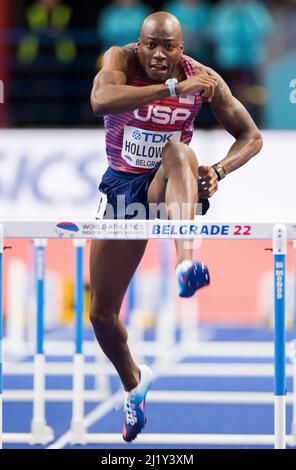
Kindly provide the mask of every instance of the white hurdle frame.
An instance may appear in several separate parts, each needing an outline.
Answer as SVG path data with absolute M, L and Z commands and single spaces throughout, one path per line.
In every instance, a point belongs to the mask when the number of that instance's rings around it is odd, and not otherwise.
M 83 325 L 84 303 L 83 263 L 83 252 L 85 245 L 85 240 L 74 239 L 74 245 L 76 248 L 76 268 L 75 291 L 75 351 L 73 367 L 73 389 L 72 412 L 71 430 L 72 434 L 72 443 L 75 444 L 77 443 L 82 444 L 86 443 L 85 434 L 86 436 L 86 431 L 84 423 L 84 399 L 83 395 L 84 391 L 84 369 L 83 342 Z
M 285 436 L 286 421 L 285 378 L 285 301 L 284 297 L 285 285 L 285 268 L 286 240 L 296 240 L 296 222 L 290 222 L 279 224 L 275 222 L 257 222 L 243 223 L 202 220 L 186 221 L 164 221 L 122 220 L 60 222 L 56 221 L 4 221 L 0 223 L 0 264 L 2 264 L 3 240 L 9 238 L 47 239 L 52 238 L 99 239 L 128 239 L 132 240 L 157 238 L 164 239 L 222 239 L 273 240 L 273 246 L 275 273 L 275 376 L 276 385 L 274 400 L 275 426 L 274 435 L 182 435 L 166 434 L 160 435 L 146 434 L 139 437 L 135 444 L 151 443 L 158 444 L 171 443 L 178 444 L 232 444 L 273 445 L 277 448 L 283 448 L 292 442 L 292 436 Z M 75 413 L 79 418 L 79 427 L 75 434 L 82 433 L 83 443 L 117 443 L 122 442 L 120 434 L 86 434 L 81 419 L 81 406 L 80 411 Z M 10 436 L 4 433 L 3 438 L 4 442 L 26 442 L 23 435 L 16 435 Z M 0 306 L 0 342 L 2 346 L 2 310 Z M 2 389 L 0 385 L 0 415 L 2 419 Z M 0 287 L 2 292 L 2 265 L 0 271 Z M 74 442 L 79 442 L 79 436 L 71 436 Z M 79 360 L 79 368 L 76 364 L 76 370 L 81 369 Z M 1 418 L 0 431 L 2 431 L 2 420 Z M 281 295 L 278 293 L 280 285 Z M 2 382 L 2 371 L 0 379 Z M 81 376 L 79 372 L 79 383 Z
M 45 300 L 44 296 L 45 280 L 45 251 L 47 240 L 45 239 L 34 239 L 35 255 L 35 278 L 37 296 L 36 303 L 36 353 L 34 356 L 34 381 L 33 418 L 31 424 L 31 435 L 29 439 L 32 444 L 46 444 L 52 440 L 54 436 L 53 430 L 47 424 L 45 418 L 45 367 L 44 344 L 44 310 Z
M 293 398 L 292 415 L 291 432 L 293 439 L 293 445 L 296 446 L 296 275 L 294 277 L 294 291 L 293 314 L 293 335 L 292 340 L 290 344 L 290 349 L 289 353 L 290 357 L 293 367 Z M 296 273 L 296 243 L 295 239 L 293 243 L 294 253 L 294 272 Z

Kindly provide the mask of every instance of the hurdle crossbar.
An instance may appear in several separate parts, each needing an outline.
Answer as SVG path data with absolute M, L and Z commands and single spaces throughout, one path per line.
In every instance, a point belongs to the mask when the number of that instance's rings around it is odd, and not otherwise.
M 72 238 L 79 239 L 110 239 L 114 240 L 165 239 L 187 239 L 261 240 L 273 240 L 275 296 L 274 294 L 275 316 L 275 390 L 274 403 L 275 423 L 274 436 L 264 436 L 230 435 L 226 437 L 221 435 L 192 436 L 184 434 L 184 443 L 229 444 L 272 444 L 277 448 L 285 448 L 287 441 L 287 437 L 285 433 L 286 421 L 285 356 L 285 272 L 286 240 L 296 240 L 296 222 L 289 222 L 278 224 L 274 222 L 237 222 L 211 221 L 198 218 L 194 220 L 173 220 L 169 221 L 159 220 L 115 220 L 62 222 L 64 221 L 0 221 L 0 263 L 2 266 L 3 239 L 7 238 L 52 239 Z M 137 443 L 164 443 L 181 442 L 183 436 L 177 435 L 175 442 L 172 435 L 157 435 L 142 435 Z M 121 436 L 109 434 L 88 434 L 84 436 L 86 442 L 107 443 L 118 442 Z M 2 391 L 0 386 L 1 395 L 0 400 L 0 418 L 2 415 Z M 2 322 L 2 310 L 0 306 L 0 333 Z M 2 291 L 2 279 L 0 275 L 0 290 Z M 2 332 L 0 341 L 2 344 Z M 0 380 L 2 380 L 2 370 Z
M 28 239 L 43 238 L 49 239 L 60 238 L 97 239 L 191 239 L 241 239 L 248 240 L 261 239 L 272 240 L 275 222 L 236 222 L 214 221 L 196 218 L 195 220 L 173 220 L 169 221 L 163 220 L 111 220 L 63 222 L 58 220 L 54 221 L 13 221 L 9 220 L 0 222 L 3 228 L 3 234 L 4 238 L 15 238 Z M 287 240 L 296 240 L 296 222 L 282 222 L 286 229 Z

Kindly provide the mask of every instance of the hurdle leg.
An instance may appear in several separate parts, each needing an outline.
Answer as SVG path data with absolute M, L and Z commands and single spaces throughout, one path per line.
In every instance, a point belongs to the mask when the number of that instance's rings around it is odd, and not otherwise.
M 275 440 L 274 447 L 277 449 L 284 449 L 286 446 L 286 402 L 285 363 L 286 359 L 285 354 L 285 261 L 287 249 L 286 242 L 286 226 L 279 224 L 274 227 L 273 234 L 274 273 L 274 334 L 275 364 L 274 419 L 274 424 Z
M 161 283 L 160 289 L 161 297 L 159 300 L 156 329 L 155 335 L 157 343 L 160 344 L 164 352 L 173 347 L 176 341 L 175 337 L 176 329 L 176 311 L 173 292 L 171 288 L 170 249 L 170 243 L 166 240 L 159 240 L 159 251 Z M 168 356 L 164 356 L 164 360 L 168 360 Z
M 7 280 L 7 285 L 6 330 L 6 337 L 5 344 L 6 350 L 15 355 L 19 355 L 21 351 L 24 355 L 28 350 L 25 338 L 25 332 L 27 301 L 28 291 L 27 287 L 28 273 L 24 262 L 19 259 L 12 259 L 8 265 Z
M 98 395 L 98 400 L 103 400 L 107 398 L 112 395 L 112 391 L 109 377 L 108 372 L 108 365 L 106 357 L 98 347 L 95 359 L 95 363 L 97 366 L 97 371 L 94 378 L 95 382 L 95 389 Z
M 130 282 L 127 293 L 127 316 L 126 320 L 128 324 L 127 329 L 128 333 L 129 343 L 132 349 L 133 349 L 135 345 L 140 344 L 141 341 L 144 341 L 144 328 L 142 310 L 138 308 L 136 296 L 136 287 L 139 280 L 138 272 L 136 271 Z M 145 362 L 143 357 L 140 353 L 138 347 L 134 356 L 136 363 L 140 364 Z
M 46 444 L 54 439 L 53 429 L 46 425 L 45 416 L 45 360 L 43 347 L 44 327 L 44 289 L 45 267 L 45 252 L 46 240 L 40 239 L 34 240 L 35 250 L 35 263 L 36 280 L 37 302 L 36 340 L 36 353 L 34 357 L 34 387 L 33 410 L 33 418 L 31 424 L 32 444 Z
M 83 334 L 84 293 L 83 268 L 83 255 L 85 243 L 85 240 L 74 239 L 74 244 L 76 251 L 76 265 L 75 288 L 75 348 L 76 346 L 73 365 L 73 393 L 72 410 L 71 433 L 71 442 L 74 444 L 86 444 L 86 430 L 84 422 L 84 357 L 82 352 Z

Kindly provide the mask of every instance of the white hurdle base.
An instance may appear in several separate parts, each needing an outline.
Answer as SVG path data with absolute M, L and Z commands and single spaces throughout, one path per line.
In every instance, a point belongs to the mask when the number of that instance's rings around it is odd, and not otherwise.
M 293 421 L 291 427 L 291 432 L 293 440 L 293 446 L 295 446 L 296 448 L 296 421 Z
M 46 424 L 45 420 L 40 422 L 36 421 L 32 422 L 31 427 L 31 438 L 29 442 L 30 444 L 35 445 L 45 445 L 52 441 L 54 438 L 54 432 L 52 428 L 47 425 Z
M 84 385 L 84 356 L 80 353 L 75 353 L 73 365 L 74 366 L 73 373 L 73 380 L 72 403 L 72 410 L 71 433 L 71 443 L 76 444 L 86 444 L 86 431 L 85 424 L 83 419 L 84 413 L 84 392 L 85 394 Z
M 4 443 L 18 443 L 31 444 L 32 438 L 32 434 L 30 433 L 3 433 L 3 437 L 2 438 Z
M 140 434 L 134 442 L 133 440 L 133 445 L 142 444 L 156 444 L 161 445 L 165 444 L 196 445 L 234 445 L 273 446 L 275 439 L 274 435 L 245 434 L 154 434 Z M 87 436 L 87 442 L 94 444 L 122 444 L 123 440 L 120 434 L 103 433 L 97 434 L 88 433 Z M 292 437 L 288 435 L 286 441 L 287 445 L 292 445 Z
M 150 391 L 147 402 L 152 403 L 165 403 L 204 404 L 228 404 L 237 405 L 241 404 L 260 405 L 274 405 L 274 395 L 270 392 L 247 392 L 209 391 L 202 392 L 197 391 L 180 390 L 176 391 L 172 390 L 163 390 L 159 391 Z M 44 392 L 44 397 L 46 402 L 68 402 L 73 400 L 73 390 L 48 390 Z M 22 402 L 32 401 L 34 394 L 32 390 L 12 390 L 4 392 L 3 397 L 5 401 Z M 105 394 L 100 394 L 94 390 L 85 390 L 80 397 L 86 402 L 92 402 L 97 403 L 106 399 Z M 286 403 L 290 405 L 293 403 L 293 397 L 290 393 L 286 398 Z M 81 423 L 81 418 L 73 421 L 77 423 Z
M 33 401 L 33 418 L 31 422 L 31 443 L 35 445 L 35 444 L 44 445 L 50 442 L 54 439 L 54 433 L 52 428 L 47 425 L 45 417 L 45 398 L 44 394 L 45 390 L 45 359 L 44 354 L 36 354 L 34 358 L 34 378 Z
M 242 377 L 273 377 L 274 373 L 274 364 L 235 363 L 217 363 L 213 362 L 201 363 L 179 363 L 175 364 L 173 362 L 161 370 L 161 375 L 167 377 L 175 376 L 182 377 L 206 376 L 207 377 L 213 376 Z M 73 367 L 71 363 L 51 362 L 45 364 L 45 374 L 54 376 L 73 375 Z M 33 364 L 27 363 L 7 363 L 4 366 L 4 375 L 33 375 Z M 117 374 L 113 366 L 108 364 L 100 367 L 95 363 L 85 363 L 83 370 L 84 375 L 96 375 L 101 372 L 105 376 L 116 376 Z M 293 377 L 293 366 L 287 363 L 287 376 Z
M 245 434 L 152 434 L 143 434 L 139 435 L 132 445 L 150 444 L 161 445 L 167 444 L 179 445 L 233 445 L 274 446 L 274 435 Z M 95 433 L 86 433 L 85 438 L 87 444 L 124 444 L 121 434 L 103 433 L 97 434 Z M 32 443 L 32 435 L 24 433 L 3 433 L 3 443 Z M 286 440 L 287 446 L 293 446 L 293 441 L 292 436 L 287 436 Z
M 75 445 L 83 445 L 87 444 L 87 434 L 85 425 L 83 420 L 81 421 L 76 421 L 72 420 L 71 423 L 71 436 L 70 443 Z
M 255 342 L 256 349 L 253 341 L 230 341 L 218 341 L 212 342 L 202 340 L 197 343 L 193 342 L 180 344 L 179 352 L 182 356 L 199 357 L 226 357 L 268 358 L 273 359 L 274 349 L 273 342 Z M 68 356 L 72 358 L 75 352 L 73 343 L 67 340 L 57 341 L 47 339 L 44 346 L 45 356 L 57 356 L 57 350 L 60 356 Z M 168 350 L 161 344 L 155 341 L 141 341 L 130 344 L 134 352 L 144 356 L 161 357 Z M 84 356 L 97 356 L 98 350 L 96 343 L 86 340 L 83 345 L 84 349 Z M 20 351 L 27 355 L 34 355 L 34 344 L 24 344 L 24 351 Z M 9 349 L 9 343 L 4 337 L 4 350 Z M 289 356 L 290 352 L 289 344 L 286 345 L 286 355 Z M 5 360 L 4 366 L 7 365 Z
M 275 440 L 275 449 L 284 449 L 286 442 L 285 436 L 286 432 L 286 396 L 285 395 L 281 396 L 275 396 L 274 411 L 274 418 Z
M 22 402 L 33 401 L 34 395 L 34 391 L 25 389 L 26 390 L 6 390 L 3 394 L 3 399 L 7 402 Z M 46 402 L 71 402 L 73 399 L 73 390 L 46 390 L 44 393 L 44 398 Z M 105 394 L 98 392 L 94 390 L 85 390 L 81 396 L 85 401 L 92 402 L 99 402 L 105 400 L 106 398 Z
M 35 438 L 33 434 L 31 433 L 4 433 L 3 436 L 3 442 L 6 443 L 19 443 L 33 445 L 39 444 L 40 445 L 46 445 L 51 442 L 54 438 L 53 432 L 52 432 L 51 428 L 50 428 L 46 426 L 42 428 L 42 433 L 38 438 L 38 442 L 35 442 Z

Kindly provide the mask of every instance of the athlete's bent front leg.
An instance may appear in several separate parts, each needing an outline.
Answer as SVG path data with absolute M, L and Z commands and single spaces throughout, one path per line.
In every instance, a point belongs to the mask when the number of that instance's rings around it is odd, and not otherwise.
M 186 144 L 179 142 L 170 142 L 164 148 L 162 155 L 162 163 L 149 187 L 148 196 L 148 202 L 164 202 L 167 208 L 167 212 L 170 219 L 194 219 L 198 201 L 198 164 L 197 159 L 194 153 Z M 206 267 L 203 263 L 197 262 L 193 263 L 193 241 L 183 240 L 176 240 L 177 255 L 176 272 L 179 288 L 179 295 L 182 297 L 191 297 L 197 290 L 209 284 L 210 280 L 208 271 Z
M 175 141 L 170 141 L 164 148 L 162 155 L 162 163 L 149 188 L 148 195 L 148 202 L 158 203 L 165 202 L 169 219 L 178 219 L 189 220 L 194 219 L 198 201 L 198 163 L 196 155 L 190 147 L 183 143 Z M 192 260 L 193 242 L 186 240 L 176 240 L 177 258 L 177 265 L 186 260 Z
M 102 349 L 106 355 L 111 361 L 115 367 L 119 375 L 125 390 L 130 391 L 138 385 L 139 381 L 139 370 L 132 357 L 127 342 L 127 332 L 123 323 L 119 318 L 119 314 L 122 302 L 130 281 L 145 251 L 147 241 L 143 240 L 98 240 L 92 242 L 90 256 L 91 309 L 90 317 L 95 333 L 97 339 Z

